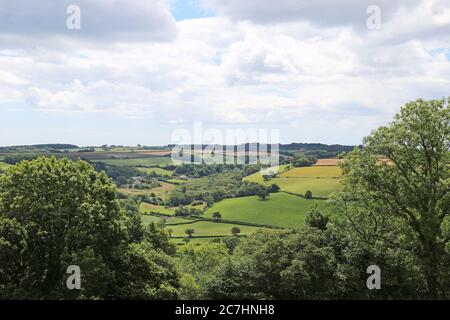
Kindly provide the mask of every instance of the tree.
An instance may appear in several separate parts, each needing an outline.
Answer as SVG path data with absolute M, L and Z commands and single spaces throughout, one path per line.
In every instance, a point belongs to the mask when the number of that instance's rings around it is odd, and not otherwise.
M 233 228 L 232 226 L 231 232 L 233 236 L 236 236 L 241 233 L 241 232 L 240 228 L 239 228 L 235 226 Z
M 214 212 L 212 215 L 213 218 L 217 220 L 215 221 L 218 222 L 221 220 L 222 216 L 220 213 L 221 212 Z
M 314 157 L 305 155 L 306 154 L 301 154 L 297 156 L 296 156 L 293 161 L 293 165 L 296 167 L 305 167 L 314 165 L 317 160 Z
M 325 230 L 329 221 L 330 220 L 328 216 L 321 213 L 317 204 L 316 202 L 313 207 L 311 209 L 307 214 L 306 220 L 305 222 L 308 226 L 322 230 Z
M 261 200 L 265 200 L 268 195 L 269 197 L 269 194 L 266 188 L 262 187 L 258 189 L 256 194 Z
M 280 189 L 280 187 L 276 184 L 274 183 L 270 185 L 267 190 L 268 193 L 275 193 L 279 191 Z
M 313 195 L 311 191 L 309 190 L 308 189 L 305 193 L 305 195 L 304 195 L 306 199 L 312 199 Z
M 186 234 L 190 237 L 188 238 L 192 238 L 192 234 L 196 233 L 195 232 L 194 229 L 188 228 L 190 229 L 186 229 L 185 231 L 185 235 Z
M 450 212 L 449 148 L 450 142 L 450 108 L 446 99 L 427 101 L 420 99 L 405 105 L 390 124 L 379 128 L 364 140 L 364 147 L 353 151 L 345 157 L 341 164 L 343 171 L 343 190 L 339 197 L 338 210 L 344 213 L 344 217 L 360 240 L 368 244 L 381 243 L 386 247 L 413 253 L 423 275 L 426 280 L 427 289 L 426 296 L 430 298 L 444 297 L 450 286 L 449 263 L 450 254 L 448 244 L 450 240 L 449 218 Z
M 122 176 L 118 176 L 116 180 L 116 182 L 119 187 L 127 184 L 128 183 L 128 179 L 126 177 Z
M 104 172 L 98 173 L 87 162 L 51 157 L 41 157 L 31 161 L 22 161 L 0 177 L 0 270 L 0 296 L 11 298 L 31 298 L 35 299 L 50 298 L 126 298 L 140 297 L 154 298 L 176 287 L 177 277 L 170 265 L 170 257 L 158 247 L 157 241 L 152 242 L 145 239 L 144 233 L 137 227 L 133 216 L 136 212 L 123 210 L 115 197 L 116 191 L 114 183 Z M 134 270 L 130 270 L 128 260 L 132 256 L 152 264 L 152 271 L 157 266 L 167 269 L 165 274 L 154 272 L 144 278 Z M 68 265 L 78 265 L 82 273 L 82 290 L 67 290 L 66 283 L 67 276 L 66 272 Z M 131 286 L 141 279 L 141 285 L 146 289 L 138 294 Z M 156 252 L 151 254 L 148 250 L 135 250 L 138 244 L 147 248 L 151 246 Z

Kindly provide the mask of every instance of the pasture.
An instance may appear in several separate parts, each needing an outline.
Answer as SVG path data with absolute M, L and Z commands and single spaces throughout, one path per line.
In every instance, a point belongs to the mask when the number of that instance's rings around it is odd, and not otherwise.
M 185 230 L 188 229 L 193 229 L 194 231 L 193 237 L 200 236 L 204 237 L 223 236 L 231 236 L 231 229 L 236 226 L 240 229 L 241 235 L 245 235 L 253 233 L 259 230 L 263 230 L 264 228 L 250 226 L 238 225 L 233 224 L 212 222 L 206 221 L 201 221 L 199 220 L 191 224 L 187 224 L 175 225 L 168 226 L 165 228 L 173 230 L 172 235 L 174 237 L 187 237 Z
M 145 213 L 152 212 L 164 214 L 169 215 L 173 215 L 175 210 L 174 208 L 167 207 L 155 205 L 153 204 L 142 202 L 139 209 L 141 213 Z
M 281 192 L 272 194 L 265 200 L 261 200 L 255 196 L 238 198 L 226 199 L 216 203 L 206 211 L 205 216 L 211 218 L 214 212 L 220 212 L 223 220 L 229 220 L 276 226 L 289 228 L 296 227 L 303 225 L 308 212 L 316 202 L 321 206 L 325 206 L 325 201 L 321 200 L 308 200 L 297 196 Z
M 169 170 L 164 169 L 157 167 L 148 168 L 140 167 L 135 168 L 139 171 L 149 175 L 153 173 L 154 173 L 160 176 L 172 176 L 173 172 Z
M 4 162 L 0 162 L 0 171 L 6 171 L 8 168 L 12 166 L 13 165 L 8 164 Z

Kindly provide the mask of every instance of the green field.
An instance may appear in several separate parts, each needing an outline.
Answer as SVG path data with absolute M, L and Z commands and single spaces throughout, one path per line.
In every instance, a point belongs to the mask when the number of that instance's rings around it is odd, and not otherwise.
M 326 197 L 340 188 L 340 179 L 326 178 L 274 178 L 264 184 L 277 183 L 283 191 L 290 192 L 303 195 L 308 190 L 312 191 L 313 197 Z
M 141 219 L 143 224 L 146 225 L 147 225 L 153 222 L 157 222 L 161 220 L 161 218 L 155 216 L 145 215 L 141 215 Z
M 255 196 L 229 199 L 223 200 L 215 204 L 206 211 L 205 216 L 212 218 L 212 213 L 217 211 L 221 213 L 223 219 L 227 220 L 247 222 L 259 224 L 271 225 L 290 228 L 303 225 L 307 213 L 316 202 L 320 205 L 324 205 L 326 201 L 320 200 L 307 200 L 297 196 L 281 192 L 272 194 L 265 200 L 261 200 Z
M 259 230 L 263 230 L 264 228 L 223 223 L 210 222 L 206 221 L 199 221 L 192 224 L 184 225 L 178 225 L 166 226 L 173 230 L 172 237 L 187 237 L 185 230 L 188 229 L 194 229 L 193 237 L 200 236 L 231 236 L 231 230 L 235 225 L 241 230 L 240 234 L 244 235 L 253 233 Z
M 294 168 L 284 172 L 269 180 L 265 181 L 259 172 L 255 173 L 244 178 L 244 180 L 256 182 L 268 186 L 273 183 L 274 183 L 280 186 L 281 190 L 298 194 L 303 194 L 308 190 L 312 191 L 313 196 L 322 197 L 326 197 L 340 188 L 340 181 L 341 169 L 335 166 L 315 166 L 311 167 Z
M 149 158 L 127 159 L 112 159 L 98 160 L 94 160 L 94 162 L 102 162 L 108 165 L 116 166 L 137 167 L 146 167 L 163 166 L 172 164 L 172 161 L 170 157 L 147 157 Z
M 280 174 L 279 173 L 279 177 L 286 178 L 328 178 L 339 177 L 342 175 L 342 171 L 339 167 L 335 166 L 312 166 L 310 167 L 297 167 L 287 171 Z
M 167 226 L 167 228 L 171 228 L 171 225 L 176 224 L 184 224 L 188 225 L 193 222 L 193 221 L 194 220 L 175 217 L 169 217 L 171 218 L 154 216 L 147 214 L 141 214 L 141 218 L 144 225 L 147 225 L 153 222 L 158 222 L 164 220 Z
M 148 168 L 141 167 L 137 167 L 137 170 L 146 174 L 152 174 L 153 172 L 158 175 L 163 176 L 172 176 L 173 172 L 169 170 L 163 169 L 158 167 Z

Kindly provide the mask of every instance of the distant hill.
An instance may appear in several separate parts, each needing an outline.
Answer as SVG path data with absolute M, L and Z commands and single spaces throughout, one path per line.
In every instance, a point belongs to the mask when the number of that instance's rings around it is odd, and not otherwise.
M 52 151 L 56 151 L 70 149 L 78 149 L 78 145 L 66 144 L 37 144 L 35 145 L 22 145 L 14 146 L 0 147 L 0 152 L 6 153 L 17 152 L 34 152 L 37 150 L 41 151 L 43 150 Z

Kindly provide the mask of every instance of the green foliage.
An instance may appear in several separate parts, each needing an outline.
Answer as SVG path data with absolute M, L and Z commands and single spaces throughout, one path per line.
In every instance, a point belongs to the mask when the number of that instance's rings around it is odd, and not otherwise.
M 191 228 L 185 230 L 185 235 L 186 233 L 189 237 L 190 239 L 195 232 L 195 230 Z
M 174 215 L 179 217 L 198 216 L 203 214 L 203 211 L 199 209 L 191 207 L 189 207 L 179 206 L 175 211 Z
M 316 202 L 314 205 L 308 213 L 305 221 L 306 225 L 315 228 L 322 230 L 325 230 L 327 227 L 328 222 L 329 224 L 330 218 L 326 215 L 321 213 L 317 204 Z
M 309 190 L 308 189 L 305 193 L 304 197 L 307 199 L 312 199 L 313 195 L 311 191 Z
M 183 299 L 205 299 L 204 289 L 209 279 L 214 273 L 213 271 L 226 261 L 229 257 L 228 250 L 223 243 L 209 243 L 199 246 L 188 244 L 179 249 L 177 267 L 181 274 L 181 284 L 180 297 Z
M 418 274 L 426 278 L 427 290 L 421 297 L 438 298 L 449 297 L 450 279 L 449 267 L 450 255 L 448 244 L 450 237 L 449 229 L 445 227 L 449 223 L 450 207 L 449 149 L 450 141 L 450 109 L 446 100 L 437 100 L 427 101 L 420 99 L 406 105 L 390 124 L 375 131 L 364 140 L 364 148 L 355 150 L 348 155 L 342 163 L 344 188 L 338 199 L 336 211 L 343 213 L 343 218 L 352 226 L 348 232 L 353 232 L 356 238 L 363 242 L 376 243 L 385 248 L 394 248 L 406 256 L 411 252 Z
M 296 167 L 306 167 L 314 165 L 317 160 L 316 158 L 303 154 L 299 154 L 298 156 L 297 154 L 292 163 Z
M 213 212 L 212 214 L 212 218 L 216 219 L 217 223 L 221 218 L 222 220 L 222 214 L 221 216 L 220 212 Z
M 234 236 L 238 236 L 236 235 L 240 234 L 241 231 L 239 227 L 233 227 L 231 230 L 231 234 Z
M 174 269 L 170 267 L 169 251 L 163 245 L 165 239 L 155 240 L 158 236 L 153 231 L 145 233 L 142 229 L 136 208 L 131 205 L 124 211 L 115 197 L 115 186 L 105 173 L 97 173 L 87 162 L 42 157 L 32 161 L 22 161 L 0 178 L 0 287 L 0 293 L 3 298 L 122 298 L 154 298 L 162 296 L 173 296 L 178 281 Z M 66 287 L 66 270 L 69 265 L 79 265 L 82 273 L 82 290 L 69 291 Z M 142 275 L 141 267 L 153 272 Z M 130 268 L 136 262 L 136 269 Z M 140 288 L 134 287 L 139 282 Z
M 280 191 L 280 187 L 277 184 L 273 183 L 267 188 L 267 192 L 270 193 L 275 193 Z

